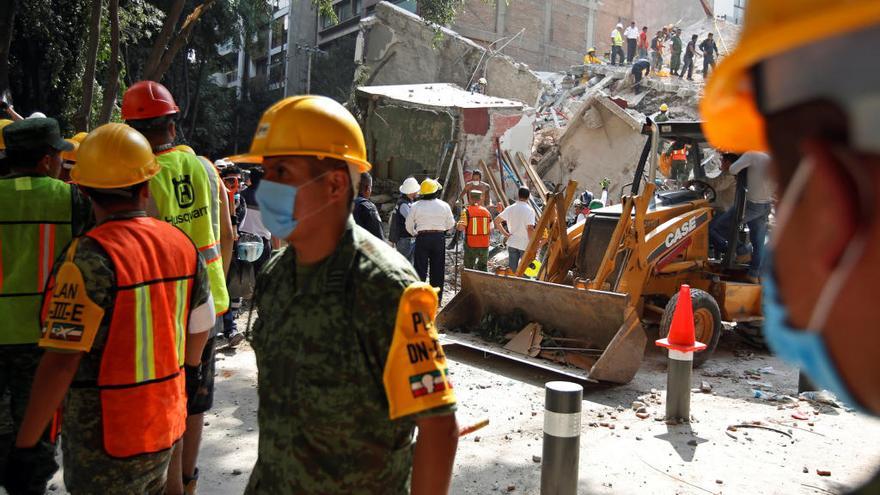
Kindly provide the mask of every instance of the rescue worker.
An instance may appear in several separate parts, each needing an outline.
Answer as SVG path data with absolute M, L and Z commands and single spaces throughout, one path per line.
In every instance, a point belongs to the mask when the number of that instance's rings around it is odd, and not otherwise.
M 687 154 L 689 145 L 677 142 L 672 145 L 670 153 L 671 159 L 671 172 L 670 177 L 682 184 L 689 180 L 691 170 L 687 160 Z
M 684 64 L 679 74 L 679 78 L 684 78 L 686 72 L 687 74 L 687 80 L 693 81 L 692 74 L 693 76 L 694 58 L 696 54 L 696 43 L 699 36 L 695 33 L 686 47 L 684 57 Z
M 424 281 L 430 274 L 430 284 L 438 290 L 439 300 L 442 301 L 443 290 L 445 281 L 445 254 L 446 246 L 444 241 L 446 233 L 455 226 L 455 220 L 449 204 L 439 199 L 441 188 L 440 183 L 433 179 L 427 178 L 420 185 L 420 199 L 414 203 L 406 220 L 406 229 L 411 235 L 415 236 L 414 265 L 420 280 Z
M 667 104 L 663 103 L 659 108 L 659 114 L 654 117 L 654 122 L 659 123 L 665 122 L 669 121 L 668 108 Z
M 633 65 L 631 72 L 634 79 L 634 92 L 638 95 L 641 91 L 641 80 L 649 74 L 651 69 L 651 63 L 645 59 L 638 59 Z
M 404 257 L 412 264 L 414 261 L 413 256 L 415 244 L 415 238 L 406 228 L 406 220 L 409 215 L 412 205 L 420 189 L 418 181 L 413 177 L 407 177 L 399 188 L 400 196 L 391 215 L 389 229 L 389 240 Z
M 24 418 L 32 383 L 42 352 L 37 345 L 40 335 L 38 318 L 41 296 L 54 261 L 72 237 L 85 231 L 92 224 L 90 202 L 71 186 L 54 178 L 61 166 L 61 152 L 73 148 L 70 143 L 61 138 L 57 121 L 49 118 L 22 120 L 6 125 L 2 131 L 8 173 L 0 179 L 0 251 L 2 283 L 0 289 L 0 396 L 9 396 L 8 409 L 2 411 L 2 423 L 12 424 L 12 437 L 2 437 L 4 452 L 11 448 Z M 48 429 L 41 429 L 27 449 L 15 449 L 8 457 L 0 473 L 6 473 L 5 479 L 0 481 L 11 495 L 44 493 L 47 483 L 57 469 L 54 445 Z M 16 471 L 28 471 L 29 478 L 17 477 Z
M 647 33 L 648 27 L 644 25 L 639 35 L 638 46 L 638 57 L 639 59 L 648 57 L 648 49 L 649 47 Z
M 490 242 L 490 233 L 492 222 L 491 214 L 482 204 L 482 191 L 474 189 L 469 192 L 470 204 L 462 211 L 460 219 L 457 225 L 457 229 L 465 234 L 464 259 L 464 268 L 483 271 L 487 271 L 488 254 Z
M 518 200 L 503 210 L 494 220 L 496 227 L 507 240 L 508 262 L 510 270 L 516 273 L 520 261 L 530 241 L 535 234 L 536 220 L 536 214 L 529 202 L 531 193 L 527 187 L 520 187 L 518 191 Z M 506 228 L 501 222 L 506 222 Z
M 651 72 L 659 72 L 662 70 L 663 62 L 664 39 L 661 31 L 657 31 L 654 38 L 651 41 Z
M 681 38 L 681 29 L 676 27 L 673 31 L 671 42 L 670 71 L 671 75 L 675 76 L 679 75 L 679 71 L 681 67 L 681 58 L 683 46 Z
M 634 20 L 633 20 L 624 32 L 624 37 L 626 38 L 627 46 L 627 50 L 626 57 L 627 63 L 632 63 L 635 57 L 637 48 L 637 44 L 639 36 L 639 31 Z
M 232 164 L 220 171 L 221 178 L 228 192 L 231 222 L 237 244 L 239 228 L 246 219 L 248 211 L 246 200 L 242 196 L 241 192 L 244 187 L 242 176 L 242 170 L 236 165 Z M 230 293 L 229 304 L 229 310 L 222 315 L 223 329 L 223 334 L 230 348 L 236 348 L 244 338 L 244 334 L 238 330 L 236 320 L 243 301 L 241 295 L 234 295 Z M 238 250 L 236 244 L 234 244 L 232 263 L 243 263 L 236 254 Z M 230 285 L 227 284 L 227 292 Z
M 372 191 L 372 178 L 369 173 L 363 173 L 360 178 L 358 194 L 354 201 L 353 217 L 356 224 L 362 227 L 381 240 L 385 241 L 385 235 L 382 226 L 382 222 L 375 204 L 370 199 Z
M 583 60 L 585 65 L 598 64 L 602 64 L 602 62 L 596 55 L 596 48 L 591 47 L 587 52 Z
M 85 138 L 88 133 L 84 132 L 79 132 L 66 141 L 70 142 L 73 146 L 73 149 L 69 151 L 62 151 L 61 155 L 62 157 L 63 163 L 59 173 L 58 179 L 65 182 L 70 182 L 70 171 L 76 162 L 77 160 L 77 151 L 80 144 Z
M 141 81 L 132 85 L 124 94 L 121 111 L 122 118 L 147 138 L 162 169 L 150 181 L 151 202 L 148 206 L 148 213 L 183 230 L 195 243 L 206 263 L 216 312 L 220 316 L 228 310 L 229 301 L 225 278 L 232 255 L 233 234 L 226 191 L 213 165 L 188 152 L 174 149 L 173 143 L 176 137 L 175 116 L 180 112 L 170 92 L 162 85 L 153 81 Z M 196 466 L 204 413 L 211 408 L 213 400 L 214 338 L 222 329 L 222 319 L 218 318 L 205 346 L 202 362 L 202 383 L 193 389 L 197 395 L 188 397 L 187 406 L 188 412 L 187 429 L 182 448 L 175 449 L 168 484 L 168 495 L 179 495 L 187 484 L 193 492 L 198 479 Z M 179 476 L 173 471 L 182 471 Z
M 612 31 L 611 34 L 611 44 L 612 48 L 611 59 L 611 65 L 623 65 L 625 57 L 623 50 L 623 34 L 622 36 L 623 24 L 618 23 Z
M 436 291 L 418 280 L 411 266 L 391 248 L 352 222 L 351 212 L 360 174 L 369 170 L 363 136 L 356 120 L 344 107 L 327 97 L 293 96 L 276 103 L 263 114 L 249 153 L 264 157 L 265 176 L 257 193 L 264 221 L 275 237 L 286 240 L 288 245 L 275 253 L 258 278 L 255 297 L 256 321 L 252 336 L 259 374 L 259 453 L 245 494 L 283 493 L 310 494 L 376 493 L 393 495 L 448 492 L 457 440 L 454 395 L 433 321 L 437 308 Z M 426 350 L 411 361 L 407 347 Z M 416 425 L 419 435 L 412 447 Z
M 472 84 L 470 89 L 471 93 L 481 94 L 485 95 L 488 82 L 485 77 L 480 77 L 477 81 Z
M 880 35 L 880 3 L 873 0 L 806 2 L 791 0 L 749 1 L 742 33 L 735 50 L 721 62 L 706 87 L 701 109 L 706 135 L 713 146 L 735 152 L 766 149 L 772 156 L 770 169 L 778 184 L 775 224 L 762 278 L 764 339 L 780 357 L 801 368 L 820 389 L 827 389 L 848 406 L 880 417 L 880 338 L 874 313 L 880 264 L 880 218 L 877 214 L 880 195 L 880 136 L 875 103 L 880 95 L 880 71 L 864 69 L 876 65 Z M 868 495 L 880 492 L 880 474 L 865 485 L 848 493 Z M 805 61 L 822 60 L 822 71 Z M 851 456 L 872 455 L 872 451 L 851 452 Z
M 256 198 L 256 194 L 263 176 L 263 170 L 261 166 L 253 166 L 250 170 L 248 176 L 248 187 L 242 192 L 242 196 L 245 200 L 247 209 L 247 213 L 240 227 L 241 233 L 248 233 L 257 236 L 262 240 L 263 246 L 263 252 L 258 260 L 254 262 L 254 267 L 255 273 L 259 273 L 263 266 L 268 260 L 272 253 L 271 232 L 263 225 L 262 216 L 259 203 Z
M 478 170 L 472 170 L 470 180 L 467 181 L 463 190 L 458 199 L 465 199 L 469 200 L 469 192 L 473 190 L 479 190 L 481 193 L 481 206 L 488 206 L 490 203 L 490 198 L 489 194 L 490 190 L 490 185 L 482 180 L 482 173 Z
M 118 493 L 163 494 L 172 446 L 183 436 L 186 418 L 186 388 L 196 383 L 202 349 L 215 319 L 205 264 L 189 238 L 181 230 L 147 216 L 148 180 L 161 170 L 146 138 L 125 124 L 106 124 L 92 131 L 80 146 L 77 165 L 71 171 L 72 179 L 93 202 L 98 226 L 73 241 L 55 266 L 47 287 L 41 316 L 43 327 L 40 345 L 45 351 L 35 377 L 25 418 L 16 441 L 17 448 L 33 447 L 65 396 L 62 442 L 65 486 L 70 493 Z
M 715 58 L 719 52 L 715 41 L 714 40 L 713 33 L 708 33 L 707 38 L 700 43 L 699 48 L 703 56 L 703 78 L 707 79 L 709 75 L 709 69 L 710 65 L 714 70 L 716 63 Z

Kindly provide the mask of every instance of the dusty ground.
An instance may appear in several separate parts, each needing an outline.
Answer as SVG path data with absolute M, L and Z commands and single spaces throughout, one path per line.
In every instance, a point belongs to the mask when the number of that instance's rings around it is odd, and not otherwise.
M 750 380 L 762 383 L 768 390 L 795 395 L 798 373 L 772 356 L 747 348 L 732 335 L 725 335 L 721 348 L 704 369 L 694 372 L 694 387 L 705 381 L 712 385 L 713 394 L 692 393 L 692 425 L 669 426 L 655 419 L 664 411 L 665 359 L 652 349 L 635 380 L 626 386 L 588 388 L 584 394 L 580 466 L 580 492 L 602 494 L 658 493 L 694 494 L 711 493 L 786 494 L 841 493 L 867 479 L 880 463 L 880 422 L 846 410 L 821 405 L 818 414 L 810 403 L 794 401 L 779 408 L 778 403 L 753 399 Z M 456 460 L 452 494 L 483 494 L 497 492 L 539 494 L 543 417 L 543 384 L 557 377 L 524 369 L 474 353 L 449 349 L 452 375 L 460 404 L 459 419 L 464 426 L 489 417 L 491 425 L 461 440 Z M 201 457 L 201 494 L 242 494 L 256 456 L 257 422 L 256 370 L 253 352 L 246 345 L 235 352 L 218 354 L 215 409 L 208 414 Z M 729 425 L 757 421 L 790 434 L 791 438 L 773 431 L 754 429 L 725 432 Z M 651 417 L 639 420 L 631 408 L 632 402 L 646 396 Z M 770 366 L 774 371 L 750 378 L 744 373 Z M 56 493 L 64 493 L 60 472 L 53 481 Z M 791 415 L 800 413 L 809 419 L 796 420 Z M 830 471 L 830 476 L 818 476 L 817 470 Z M 650 399 L 652 388 L 658 392 L 656 399 Z

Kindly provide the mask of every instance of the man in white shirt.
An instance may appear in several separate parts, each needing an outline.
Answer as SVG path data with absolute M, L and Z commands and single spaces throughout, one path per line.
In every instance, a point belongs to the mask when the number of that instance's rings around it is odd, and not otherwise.
M 743 220 L 749 227 L 749 237 L 753 248 L 748 276 L 756 280 L 759 276 L 767 231 L 767 224 L 772 205 L 774 185 L 767 174 L 771 159 L 766 153 L 750 151 L 740 155 L 726 153 L 722 155 L 722 171 L 728 171 L 735 175 L 747 170 L 747 186 L 746 201 Z M 710 228 L 710 238 L 717 257 L 728 249 L 727 238 L 735 213 L 735 205 L 711 221 Z
M 509 263 L 510 269 L 515 272 L 531 238 L 534 234 L 536 223 L 536 217 L 535 212 L 528 202 L 530 198 L 530 190 L 525 187 L 520 187 L 518 193 L 518 201 L 509 206 L 496 217 L 494 222 L 497 229 L 504 235 L 507 240 Z M 507 229 L 502 225 L 502 221 L 507 222 Z
M 624 34 L 627 45 L 627 63 L 632 63 L 636 54 L 637 46 L 637 42 L 640 35 L 640 30 L 636 27 L 636 23 L 633 20 L 630 25 L 625 29 Z
M 414 267 L 420 280 L 424 280 L 429 276 L 429 283 L 434 287 L 439 289 L 439 300 L 442 301 L 445 273 L 445 233 L 455 226 L 455 220 L 449 205 L 438 198 L 442 186 L 436 180 L 428 178 L 421 183 L 420 190 L 421 199 L 413 204 L 405 223 L 406 230 L 416 238 L 414 253 Z

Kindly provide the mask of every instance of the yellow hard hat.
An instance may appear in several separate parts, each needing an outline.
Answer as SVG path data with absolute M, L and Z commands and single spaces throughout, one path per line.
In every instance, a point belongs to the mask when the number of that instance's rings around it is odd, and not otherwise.
M 2 132 L 2 129 L 13 122 L 12 120 L 8 119 L 0 119 L 0 150 L 4 150 L 5 148 L 5 143 Z
M 80 143 L 84 140 L 88 133 L 84 132 L 79 132 L 70 138 L 66 140 L 74 146 L 72 150 L 68 151 L 62 151 L 61 156 L 63 160 L 71 162 L 77 162 L 77 153 Z
M 271 106 L 263 115 L 259 123 L 249 153 L 245 156 L 258 157 L 283 156 L 291 155 L 338 159 L 355 166 L 362 172 L 370 171 L 371 165 L 367 160 L 366 149 L 363 134 L 357 122 L 350 112 L 337 102 L 327 97 L 312 95 L 304 95 L 285 98 Z
M 768 149 L 764 119 L 758 110 L 751 82 L 750 68 L 771 57 L 826 39 L 867 28 L 880 22 L 880 3 L 876 0 L 843 0 L 835 2 L 824 0 L 753 0 L 747 5 L 742 31 L 736 49 L 722 61 L 708 80 L 700 107 L 705 135 L 713 146 L 733 152 Z
M 191 147 L 185 144 L 182 144 L 175 146 L 174 149 L 180 151 L 188 153 L 194 155 L 196 155 L 195 150 Z
M 590 47 L 587 51 L 588 55 L 590 53 L 595 53 L 596 51 L 597 50 L 593 47 Z
M 665 112 L 668 111 L 668 107 L 666 103 L 662 104 L 661 105 L 659 108 L 661 112 Z
M 435 193 L 441 189 L 441 184 L 436 180 L 429 178 L 426 179 L 421 182 L 419 194 L 423 195 L 427 195 Z
M 79 146 L 78 161 L 71 170 L 71 181 L 82 186 L 104 189 L 121 188 L 144 182 L 158 173 L 161 168 L 152 151 L 150 144 L 142 134 L 128 125 L 117 123 L 109 123 L 101 126 L 91 132 Z

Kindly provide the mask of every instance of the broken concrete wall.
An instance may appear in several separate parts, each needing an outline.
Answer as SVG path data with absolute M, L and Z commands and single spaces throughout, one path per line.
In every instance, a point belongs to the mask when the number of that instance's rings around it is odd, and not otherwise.
M 602 93 L 587 97 L 582 106 L 572 119 L 560 140 L 560 156 L 556 163 L 543 175 L 544 179 L 559 184 L 564 184 L 569 180 L 576 180 L 579 184 L 578 191 L 589 190 L 598 195 L 600 190 L 599 182 L 605 178 L 611 179 L 610 196 L 617 203 L 622 186 L 632 182 L 634 172 L 647 137 L 640 133 L 642 123 L 639 118 L 620 108 Z
M 463 112 L 465 121 L 462 158 L 464 166 L 468 168 L 477 168 L 481 160 L 489 166 L 500 183 L 501 175 L 498 170 L 496 154 L 499 144 L 501 150 L 510 152 L 512 156 L 517 152 L 523 153 L 524 157 L 529 157 L 534 134 L 535 112 L 531 109 L 524 110 L 511 109 L 492 108 L 467 110 Z M 468 114 L 474 110 L 481 111 L 488 110 L 488 127 L 483 131 L 475 132 L 475 129 L 469 129 L 467 124 Z M 508 198 L 515 198 L 516 187 L 506 174 L 503 178 Z M 525 171 L 517 166 L 520 174 L 525 177 Z
M 411 175 L 421 178 L 436 175 L 438 161 L 444 145 L 455 138 L 455 116 L 449 112 L 408 107 L 384 103 L 379 103 L 370 107 L 365 115 L 363 126 L 369 159 L 373 165 L 373 175 L 377 178 L 399 181 Z
M 362 46 L 360 66 L 355 76 L 355 86 L 411 84 L 444 82 L 453 83 L 466 89 L 481 60 L 489 56 L 484 48 L 448 29 L 441 29 L 442 37 L 437 40 L 435 28 L 416 15 L 383 1 L 376 8 L 374 15 L 361 21 Z M 497 54 L 484 61 L 485 73 L 479 72 L 476 77 L 483 75 L 488 79 L 487 94 L 523 102 L 527 105 L 533 106 L 543 90 L 543 82 L 527 67 L 502 54 Z

